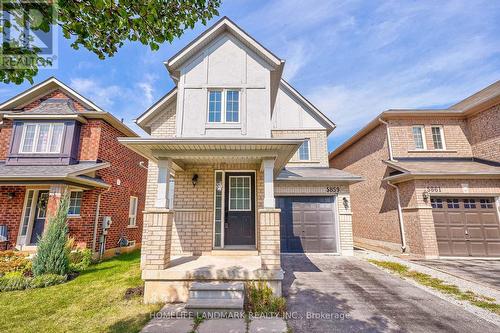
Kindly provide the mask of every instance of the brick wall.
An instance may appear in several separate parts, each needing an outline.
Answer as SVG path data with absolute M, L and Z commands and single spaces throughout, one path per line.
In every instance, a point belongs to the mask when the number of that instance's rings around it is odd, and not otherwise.
M 297 153 L 293 156 L 287 165 L 291 167 L 310 167 L 314 166 L 323 167 L 328 167 L 328 158 L 327 135 L 326 130 L 309 131 L 305 130 L 272 130 L 272 138 L 291 138 L 293 139 L 298 138 L 302 139 L 306 138 L 310 138 L 310 149 L 311 161 L 306 162 L 304 161 L 299 161 Z
M 388 160 L 388 151 L 385 126 L 379 125 L 357 142 L 329 161 L 331 167 L 344 170 L 363 177 L 364 181 L 351 185 L 350 190 L 354 242 L 363 243 L 375 241 L 378 245 L 390 248 L 398 248 L 400 243 L 399 221 L 397 211 L 397 199 L 395 190 L 381 180 L 387 175 L 388 168 L 381 160 Z
M 2 161 L 6 160 L 9 153 L 10 143 L 12 138 L 13 126 L 13 120 L 3 118 L 3 123 L 0 127 L 0 160 Z
M 468 119 L 467 120 L 469 131 L 469 140 L 472 146 L 472 150 L 474 157 L 480 158 L 493 161 L 500 162 L 500 105 L 496 105 L 488 110 L 478 113 Z
M 25 188 L 18 186 L 2 186 L 0 189 L 0 225 L 6 225 L 8 229 L 8 247 L 10 248 L 16 245 L 23 209 L 23 205 L 25 197 Z M 14 197 L 10 200 L 9 193 L 13 193 Z
M 468 138 L 468 129 L 466 120 L 455 118 L 440 118 L 434 117 L 425 119 L 419 118 L 409 118 L 393 120 L 387 120 L 390 126 L 391 140 L 394 157 L 472 157 L 472 152 Z M 445 152 L 434 151 L 431 129 L 433 125 L 443 125 L 445 146 L 446 150 Z M 412 129 L 416 125 L 423 125 L 424 128 L 427 150 L 416 152 L 413 136 Z
M 156 137 L 174 137 L 176 133 L 176 102 L 174 101 L 166 106 L 149 124 L 151 131 L 151 136 Z

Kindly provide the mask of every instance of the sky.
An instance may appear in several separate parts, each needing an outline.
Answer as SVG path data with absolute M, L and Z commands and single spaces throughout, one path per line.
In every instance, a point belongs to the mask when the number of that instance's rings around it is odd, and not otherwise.
M 442 108 L 447 107 L 500 79 L 500 1 L 480 0 L 402 1 L 351 0 L 347 1 L 307 0 L 277 0 L 269 1 L 247 0 L 225 0 L 219 10 L 221 16 L 227 16 L 267 48 L 285 61 L 284 78 L 336 123 L 337 127 L 329 138 L 329 150 L 333 150 L 382 111 L 392 108 Z M 128 43 L 112 58 L 101 60 L 85 49 L 73 50 L 60 34 L 58 38 L 58 68 L 40 70 L 35 80 L 35 84 L 51 76 L 55 76 L 105 110 L 114 114 L 141 135 L 147 135 L 132 122 L 137 117 L 174 86 L 163 63 L 221 17 L 215 17 L 205 26 L 200 23 L 171 44 L 166 43 L 156 52 L 138 43 Z M 32 86 L 26 83 L 21 85 L 0 84 L 0 103 Z

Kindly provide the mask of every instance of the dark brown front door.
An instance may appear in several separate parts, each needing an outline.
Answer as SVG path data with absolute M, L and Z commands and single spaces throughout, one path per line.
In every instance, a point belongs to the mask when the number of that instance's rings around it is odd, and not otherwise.
M 255 173 L 242 172 L 232 173 L 227 172 L 225 178 L 225 212 L 224 235 L 224 245 L 255 245 Z
M 32 231 L 30 239 L 30 244 L 33 245 L 37 244 L 39 238 L 43 233 L 44 228 L 45 224 L 47 205 L 48 201 L 49 191 L 39 191 L 38 194 L 37 204 L 36 205 Z
M 439 253 L 442 256 L 475 256 L 479 257 L 496 256 L 500 256 L 500 228 L 496 204 L 494 198 L 432 198 L 431 201 Z

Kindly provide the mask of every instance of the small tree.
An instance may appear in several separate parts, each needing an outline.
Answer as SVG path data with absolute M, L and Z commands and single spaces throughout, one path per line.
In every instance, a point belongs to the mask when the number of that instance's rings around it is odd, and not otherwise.
M 67 246 L 68 238 L 68 229 L 67 218 L 69 206 L 69 197 L 68 193 L 64 193 L 62 196 L 55 216 L 49 219 L 48 227 L 41 238 L 38 241 L 37 253 L 33 261 L 32 271 L 35 276 L 46 274 L 53 274 L 66 275 L 69 270 L 69 250 Z

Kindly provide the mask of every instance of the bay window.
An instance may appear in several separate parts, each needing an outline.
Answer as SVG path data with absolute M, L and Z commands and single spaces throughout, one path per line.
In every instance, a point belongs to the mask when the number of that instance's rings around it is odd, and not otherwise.
M 64 123 L 48 123 L 45 122 L 41 123 L 24 123 L 20 147 L 20 153 L 59 153 L 61 150 L 64 128 Z

